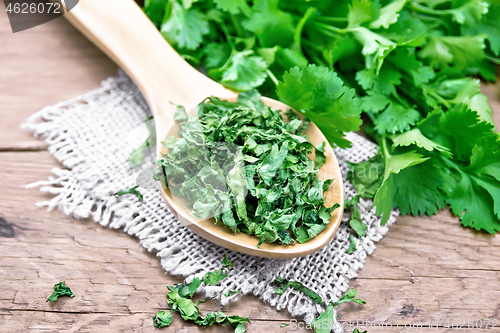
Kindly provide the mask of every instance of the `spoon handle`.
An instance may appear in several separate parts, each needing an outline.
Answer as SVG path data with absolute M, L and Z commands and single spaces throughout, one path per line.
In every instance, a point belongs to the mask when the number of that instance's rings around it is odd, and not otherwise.
M 69 21 L 131 76 L 134 81 L 139 87 L 149 103 L 155 118 L 173 109 L 170 102 L 190 107 L 211 95 L 223 97 L 236 94 L 202 74 L 186 62 L 168 43 L 150 20 L 133 0 L 82 0 L 78 5 L 65 15 Z

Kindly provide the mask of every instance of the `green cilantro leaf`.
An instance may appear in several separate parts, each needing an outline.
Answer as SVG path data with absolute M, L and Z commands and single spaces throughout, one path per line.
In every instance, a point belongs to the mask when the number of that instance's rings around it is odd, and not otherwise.
M 429 139 L 423 135 L 419 128 L 414 128 L 403 133 L 391 136 L 391 138 L 393 141 L 393 147 L 404 146 L 409 146 L 413 144 L 428 151 L 432 151 L 435 149 L 449 156 L 451 156 L 450 150 L 448 148 L 441 145 Z
M 316 303 L 321 305 L 323 303 L 321 297 L 318 295 L 316 293 L 299 282 L 288 280 L 278 276 L 274 282 L 272 283 L 275 284 L 279 284 L 279 288 L 274 290 L 277 294 L 282 295 L 283 295 L 288 288 L 291 287 L 303 293 Z
M 375 113 L 379 113 L 380 111 L 385 110 L 388 105 L 391 101 L 389 97 L 384 94 L 370 90 L 369 89 L 368 95 L 364 96 L 360 99 L 361 101 L 361 108 L 365 111 L 369 111 Z
M 404 153 L 396 155 L 390 155 L 387 150 L 385 153 L 385 168 L 384 179 L 388 178 L 390 174 L 394 173 L 395 174 L 399 173 L 402 169 L 421 163 L 427 160 L 429 158 L 425 158 L 420 154 L 416 153 L 415 151 L 411 151 Z
M 334 321 L 333 308 L 335 306 L 331 303 L 326 307 L 325 311 L 320 314 L 319 317 L 312 321 L 311 326 L 313 329 L 314 327 L 314 333 L 330 333 L 332 330 L 334 326 Z
M 188 116 L 184 107 L 180 105 L 172 104 L 177 107 L 174 113 L 174 121 L 179 124 L 182 124 L 188 121 Z
M 240 292 L 239 290 L 232 290 L 224 294 L 225 297 L 228 297 L 232 295 L 236 294 Z
M 168 286 L 167 287 L 170 291 L 178 293 L 180 297 L 187 298 L 191 298 L 196 292 L 198 288 L 201 283 L 201 280 L 197 277 L 195 277 L 188 285 L 180 284 L 178 284 L 172 287 Z
M 347 251 L 348 254 L 352 254 L 356 249 L 356 243 L 355 239 L 353 235 L 350 235 L 350 243 L 349 247 Z
M 480 158 L 481 154 L 495 155 L 497 136 L 487 98 L 479 91 L 480 81 L 469 76 L 479 76 L 488 81 L 495 81 L 496 64 L 500 63 L 500 2 L 484 0 L 350 0 L 334 6 L 324 1 L 303 2 L 270 0 L 215 0 L 211 2 L 191 0 L 146 0 L 143 9 L 181 56 L 205 71 L 207 75 L 231 89 L 241 91 L 256 87 L 263 95 L 279 99 L 315 122 L 333 147 L 349 147 L 344 133 L 361 128 L 360 111 L 366 111 L 365 132 L 392 149 L 384 149 L 371 160 L 352 166 L 352 184 L 365 186 L 364 193 L 352 199 L 350 225 L 361 237 L 363 225 L 354 202 L 361 196 L 373 199 L 385 222 L 394 207 L 402 213 L 433 214 L 446 203 L 461 217 L 463 224 L 492 232 L 496 230 L 496 179 L 498 165 Z M 181 117 L 184 138 L 168 138 L 164 143 L 182 164 L 165 158 L 159 160 L 154 179 L 171 180 L 170 191 L 187 200 L 193 215 L 203 218 L 213 217 L 234 232 L 244 232 L 259 237 L 259 246 L 264 242 L 276 242 L 284 245 L 305 242 L 324 230 L 333 207 L 323 207 L 319 182 L 311 175 L 324 163 L 323 145 L 313 147 L 299 134 L 304 128 L 298 120 L 281 127 L 286 135 L 284 140 L 276 131 L 265 137 L 258 129 L 268 122 L 269 110 L 242 93 L 244 97 L 237 108 L 258 110 L 262 116 L 238 116 L 226 102 L 209 99 L 207 108 L 199 114 L 204 117 L 201 125 Z M 222 142 L 235 143 L 242 152 L 211 166 L 212 146 Z M 133 152 L 130 159 L 132 165 L 141 164 L 147 142 Z M 309 161 L 293 154 L 297 148 L 306 155 L 316 152 L 316 162 Z M 471 207 L 459 197 L 464 192 Z M 477 170 L 472 167 L 473 160 L 480 160 Z M 429 175 L 426 179 L 419 179 L 418 173 Z M 210 113 L 213 107 L 223 110 Z M 220 125 L 222 130 L 209 130 Z M 194 179 L 199 172 L 201 180 Z
M 411 126 L 416 124 L 420 117 L 419 112 L 412 108 L 407 108 L 396 102 L 391 102 L 387 108 L 387 109 L 382 112 L 375 121 L 375 128 L 380 134 L 401 132 L 409 130 Z
M 161 32 L 168 42 L 181 48 L 185 48 L 189 50 L 193 50 L 199 47 L 202 42 L 203 36 L 209 32 L 209 26 L 207 21 L 202 13 L 195 9 L 186 9 L 176 1 L 169 1 L 170 13 L 164 17 L 161 27 Z
M 448 10 L 447 12 L 451 14 L 454 21 L 460 24 L 464 24 L 470 26 L 477 24 L 481 20 L 482 16 L 488 12 L 488 2 L 481 0 L 470 0 L 461 6 L 454 8 Z
M 210 43 L 203 48 L 203 53 L 205 56 L 205 63 L 207 68 L 217 68 L 222 66 L 226 63 L 229 58 L 231 54 L 231 49 L 228 44 Z
M 253 55 L 255 53 L 251 50 L 247 50 L 240 52 L 234 52 L 224 66 L 219 69 L 223 72 L 221 83 L 227 87 L 238 91 L 242 91 L 254 88 L 262 84 L 267 76 L 266 71 L 267 69 L 267 65 L 265 61 L 262 57 Z
M 221 270 L 217 270 L 215 271 L 206 273 L 203 279 L 205 285 L 215 285 L 219 283 L 222 280 L 229 276 L 229 272 L 225 273 Z
M 345 201 L 345 207 L 351 209 L 351 217 L 349 223 L 350 227 L 355 231 L 359 238 L 364 237 L 368 226 L 361 221 L 361 214 L 358 207 L 359 199 L 363 196 L 365 192 L 365 188 L 363 184 L 355 184 L 356 188 L 357 194 L 350 199 Z M 351 245 L 353 243 L 351 238 Z
M 465 106 L 457 105 L 447 112 L 437 111 L 432 113 L 418 126 L 426 136 L 450 149 L 454 159 L 439 157 L 438 167 L 445 169 L 441 176 L 445 180 L 439 187 L 442 192 L 447 194 L 445 200 L 450 206 L 454 214 L 459 216 L 463 225 L 492 233 L 500 230 L 500 162 L 500 142 L 497 134 L 493 131 L 494 127 L 489 123 L 480 120 L 476 112 L 471 111 Z
M 393 206 L 399 209 L 402 214 L 412 214 L 416 216 L 426 214 L 430 216 L 437 213 L 438 209 L 442 209 L 445 205 L 445 193 L 440 190 L 443 186 L 445 182 L 450 182 L 449 173 L 432 159 L 414 166 L 403 169 L 397 174 L 393 174 L 394 184 L 392 190 L 394 194 L 393 201 Z M 421 176 L 425 173 L 425 177 Z
M 204 277 L 203 280 L 206 286 L 207 285 L 215 285 L 219 283 L 219 282 L 229 276 L 229 274 L 231 270 L 230 268 L 234 266 L 234 262 L 230 262 L 227 258 L 227 251 L 226 251 L 222 260 L 222 262 L 223 268 L 227 270 L 227 271 L 228 272 L 224 273 L 223 269 L 214 271 L 212 272 L 207 272 Z
M 359 218 L 351 218 L 350 222 L 349 223 L 350 227 L 355 231 L 359 238 L 360 237 L 364 237 L 367 229 L 367 225 L 362 222 Z
M 413 15 L 410 11 L 403 9 L 399 14 L 398 21 L 390 25 L 388 29 L 376 31 L 386 38 L 396 42 L 400 45 L 409 46 L 420 46 L 425 40 L 428 28 L 421 20 Z
M 365 68 L 374 68 L 377 75 L 381 67 L 386 56 L 390 54 L 397 46 L 397 44 L 379 34 L 376 33 L 364 27 L 358 27 L 347 30 L 352 33 L 357 40 L 363 45 L 362 53 L 365 57 Z
M 320 169 L 322 165 L 326 162 L 325 151 L 326 142 L 322 142 L 320 145 L 316 146 L 315 147 L 315 156 L 316 168 Z
M 351 4 L 349 4 L 349 10 L 347 18 L 348 24 L 348 29 L 359 26 L 364 23 L 372 19 L 375 13 L 379 10 L 378 6 L 378 2 L 373 2 L 370 0 L 353 0 Z
M 320 314 L 319 317 L 312 321 L 311 326 L 315 329 L 314 333 L 330 333 L 334 326 L 334 319 L 333 308 L 343 303 L 350 302 L 354 302 L 363 305 L 367 303 L 360 298 L 355 298 L 357 295 L 357 289 L 351 289 L 346 292 L 346 294 L 340 298 L 337 302 L 330 302 L 325 311 Z
M 214 2 L 218 8 L 224 11 L 228 12 L 232 14 L 238 14 L 242 13 L 246 16 L 250 16 L 252 12 L 250 8 L 245 0 L 214 0 Z
M 145 13 L 154 24 L 158 27 L 160 27 L 165 11 L 165 10 L 168 0 L 145 0 L 143 10 Z
M 400 85 L 402 76 L 400 72 L 390 64 L 384 63 L 377 75 L 374 70 L 369 70 L 365 69 L 361 70 L 356 73 L 356 80 L 364 90 L 372 90 L 377 93 L 380 93 L 386 95 L 396 94 L 396 86 Z
M 70 288 L 66 286 L 64 280 L 63 282 L 57 283 L 54 287 L 54 291 L 52 295 L 45 301 L 48 302 L 50 301 L 53 302 L 57 301 L 60 296 L 64 296 L 75 297 Z
M 399 13 L 408 0 L 396 0 L 391 2 L 382 8 L 380 10 L 380 14 L 378 18 L 370 23 L 370 29 L 377 29 L 383 27 L 386 29 L 392 24 L 397 22 L 399 15 Z
M 496 139 L 497 135 L 493 132 L 494 127 L 491 123 L 482 121 L 476 112 L 472 111 L 464 105 L 458 104 L 447 112 L 437 110 L 427 116 L 425 120 L 420 123 L 419 127 L 423 134 L 434 141 L 450 149 L 454 157 L 460 161 L 467 162 L 471 159 L 472 151 L 481 138 L 485 138 L 492 137 Z
M 496 174 L 498 177 L 498 171 L 500 167 L 497 163 L 491 161 L 483 160 L 485 154 L 490 153 L 494 154 L 498 162 L 500 154 L 495 150 L 481 147 L 477 144 L 474 148 L 470 166 L 465 168 L 459 164 L 444 160 L 443 164 L 449 167 L 457 181 L 446 201 L 450 206 L 454 214 L 458 216 L 464 226 L 471 227 L 477 230 L 484 230 L 490 233 L 494 233 L 500 230 L 500 180 L 492 180 L 492 176 Z M 494 148 L 498 149 L 499 146 L 497 142 Z
M 386 138 L 382 138 L 382 144 L 385 162 L 384 163 L 385 167 L 384 176 L 384 180 L 377 192 L 374 199 L 374 204 L 376 207 L 377 214 L 382 215 L 381 225 L 385 225 L 388 220 L 391 213 L 396 192 L 396 187 L 394 174 L 398 174 L 401 170 L 424 162 L 428 159 L 415 151 L 409 151 L 401 154 L 393 155 L 390 154 L 387 148 Z
M 113 195 L 117 197 L 120 196 L 127 194 L 132 194 L 137 196 L 138 201 L 142 201 L 143 199 L 143 197 L 141 193 L 137 190 L 135 190 L 139 187 L 138 185 L 128 190 L 124 190 L 114 193 Z
M 421 58 L 428 59 L 430 60 L 430 65 L 435 68 L 440 68 L 447 65 L 452 64 L 461 68 L 469 66 L 474 66 L 484 58 L 484 51 L 485 46 L 484 41 L 484 37 L 480 35 L 474 36 L 444 36 L 430 35 L 424 48 L 418 53 Z
M 229 269 L 234 266 L 234 262 L 230 262 L 227 258 L 227 251 L 226 251 L 222 260 L 223 267 L 227 269 Z
M 250 17 L 242 23 L 245 28 L 251 32 L 255 33 L 260 43 L 264 47 L 274 47 L 277 45 L 285 47 L 289 46 L 293 42 L 295 31 L 295 27 L 292 16 L 291 14 L 282 11 L 278 9 L 278 1 L 256 1 L 256 9 Z
M 168 292 L 167 295 L 167 300 L 168 304 L 172 309 L 174 311 L 178 312 L 184 320 L 193 320 L 197 319 L 199 315 L 199 311 L 198 307 L 194 304 L 192 300 L 181 297 L 178 292 Z
M 281 324 L 280 325 L 281 329 L 282 328 L 290 325 L 291 324 L 283 323 Z
M 167 311 L 158 311 L 153 318 L 154 327 L 159 328 L 167 327 L 171 325 L 172 319 L 172 315 L 170 311 L 166 310 Z
M 215 312 L 210 312 L 204 317 L 200 315 L 198 317 L 194 322 L 198 325 L 205 327 L 209 327 L 215 324 L 216 323 L 217 315 Z
M 132 168 L 133 167 L 140 165 L 144 159 L 144 149 L 151 146 L 155 141 L 156 139 L 156 133 L 151 123 L 152 117 L 146 120 L 146 125 L 148 129 L 149 133 L 149 135 L 145 142 L 143 144 L 133 151 L 129 157 L 129 161 Z
M 277 91 L 278 96 L 282 102 L 292 107 L 303 114 L 316 124 L 325 135 L 329 142 L 343 148 L 349 146 L 349 141 L 344 138 L 344 132 L 359 129 L 361 122 L 360 115 L 359 100 L 354 97 L 354 90 L 343 86 L 342 80 L 337 77 L 336 73 L 315 65 L 310 65 L 302 69 L 295 67 L 283 75 L 283 81 L 278 84 Z
M 332 303 L 332 306 L 335 307 L 341 304 L 348 302 L 353 302 L 362 305 L 366 304 L 366 302 L 361 298 L 355 298 L 357 295 L 357 289 L 353 288 L 354 289 L 350 289 L 337 301 Z
M 238 323 L 235 329 L 235 333 L 245 333 L 246 331 L 246 329 L 243 323 Z
M 450 80 L 455 82 L 459 81 L 460 89 L 457 93 L 453 99 L 449 100 L 449 103 L 458 104 L 462 103 L 467 105 L 472 111 L 476 111 L 482 120 L 494 124 L 494 122 L 491 114 L 492 110 L 487 101 L 487 97 L 480 92 L 480 81 L 477 79 L 468 78 L 464 80 Z
M 500 53 L 500 20 L 498 19 L 500 16 L 500 3 L 492 4 L 488 7 L 488 13 L 482 17 L 482 21 L 478 24 L 464 27 L 461 29 L 468 35 L 475 35 L 486 34 L 489 43 L 489 47 L 493 54 L 499 57 Z
M 231 326 L 235 327 L 235 328 L 240 330 L 240 332 L 245 332 L 245 329 L 243 323 L 247 322 L 251 322 L 249 318 L 251 314 L 247 317 L 233 316 L 229 316 L 220 311 L 218 312 L 217 313 L 217 317 L 216 322 L 223 325 L 227 324 L 231 324 Z
M 366 198 L 373 199 L 383 180 L 384 170 L 384 160 L 382 154 L 378 153 L 376 155 L 367 161 L 364 161 L 357 164 L 350 164 L 350 171 L 348 174 L 348 179 L 356 188 L 361 185 L 364 189 L 362 197 Z
M 138 149 L 133 150 L 129 157 L 129 160 L 131 167 L 134 167 L 141 164 L 144 159 L 144 149 L 146 148 L 145 144 L 144 144 L 137 148 Z

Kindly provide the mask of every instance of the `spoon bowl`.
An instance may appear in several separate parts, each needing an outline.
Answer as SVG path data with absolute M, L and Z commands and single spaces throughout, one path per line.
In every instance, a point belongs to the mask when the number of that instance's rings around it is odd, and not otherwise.
M 191 110 L 206 97 L 214 96 L 231 101 L 237 101 L 237 93 L 222 86 L 204 75 L 191 66 L 168 44 L 160 33 L 135 2 L 131 0 L 83 0 L 65 16 L 70 22 L 128 73 L 138 86 L 148 102 L 155 120 L 157 147 L 157 156 L 162 157 L 168 150 L 160 144 L 164 139 L 172 135 L 177 136 L 179 128 L 173 119 L 175 107 L 172 103 L 183 105 L 187 110 Z M 322 179 L 334 179 L 328 190 L 324 192 L 326 208 L 338 202 L 341 206 L 333 212 L 325 230 L 312 239 L 302 244 L 286 245 L 264 243 L 257 249 L 258 238 L 241 232 L 235 234 L 223 226 L 214 224 L 214 219 L 197 219 L 190 214 L 186 203 L 178 198 L 174 198 L 167 187 L 161 185 L 160 192 L 171 212 L 184 224 L 195 233 L 216 244 L 235 251 L 266 258 L 289 258 L 302 256 L 315 252 L 323 247 L 332 239 L 338 228 L 342 217 L 344 201 L 344 191 L 341 172 L 333 150 L 319 129 L 312 122 L 305 133 L 313 146 L 326 142 L 325 152 L 326 162 L 319 170 L 318 177 Z M 263 102 L 272 108 L 285 112 L 289 107 L 282 103 L 268 98 L 263 98 Z M 314 159 L 314 152 L 309 158 Z

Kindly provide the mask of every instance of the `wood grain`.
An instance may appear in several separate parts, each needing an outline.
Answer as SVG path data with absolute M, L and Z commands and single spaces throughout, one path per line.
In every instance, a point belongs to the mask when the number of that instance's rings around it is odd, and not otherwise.
M 103 228 L 91 221 L 69 219 L 57 212 L 49 212 L 35 207 L 35 202 L 51 198 L 35 189 L 22 189 L 21 185 L 49 177 L 51 168 L 60 166 L 45 149 L 46 145 L 19 129 L 19 123 L 38 109 L 75 96 L 99 85 L 100 80 L 116 72 L 116 66 L 64 20 L 60 19 L 24 32 L 12 34 L 0 1 L 0 117 L 0 216 L 8 221 L 26 226 L 31 230 L 16 230 L 16 239 L 0 238 L 0 332 L 153 332 L 151 317 L 156 311 L 166 307 L 165 286 L 181 282 L 183 278 L 164 274 L 155 256 L 141 249 L 138 241 L 120 231 Z M 418 329 L 418 332 L 457 332 L 444 328 L 445 319 L 461 319 L 500 318 L 500 239 L 461 227 L 459 221 L 446 210 L 433 217 L 400 217 L 377 246 L 376 252 L 366 259 L 365 266 L 351 283 L 368 303 L 364 306 L 346 304 L 340 306 L 341 321 L 347 324 L 358 319 L 399 323 L 407 323 L 439 319 L 439 329 Z M 239 301 L 222 308 L 215 302 L 202 303 L 201 308 L 205 311 L 221 309 L 230 314 L 245 315 L 254 310 L 248 332 L 298 332 L 289 327 L 280 329 L 279 324 L 291 320 L 286 311 L 278 311 L 254 297 L 246 296 Z M 64 299 L 52 305 L 45 302 L 54 284 L 64 279 L 77 295 L 74 299 Z M 499 86 L 490 84 L 482 87 L 495 111 L 494 120 L 500 125 Z M 172 327 L 163 332 L 226 332 L 220 329 L 203 330 L 184 322 L 175 314 Z M 368 329 L 369 332 L 392 332 L 387 329 Z
M 42 141 L 34 139 L 28 132 L 18 130 L 20 124 L 26 117 L 48 105 L 52 105 L 79 95 L 99 86 L 101 80 L 116 74 L 117 66 L 62 18 L 57 19 L 46 24 L 24 31 L 13 34 L 9 25 L 3 2 L 0 2 L 0 60 L 1 77 L 0 82 L 0 116 L 2 129 L 0 133 L 0 150 L 25 149 L 23 150 L 44 149 L 48 146 Z

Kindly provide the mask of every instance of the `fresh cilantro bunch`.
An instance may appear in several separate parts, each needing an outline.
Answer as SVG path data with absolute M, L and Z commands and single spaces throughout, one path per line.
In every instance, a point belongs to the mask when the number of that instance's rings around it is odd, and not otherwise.
M 238 91 L 243 91 L 256 88 L 264 95 L 276 98 L 276 87 L 280 81 L 284 79 L 285 72 L 297 66 L 297 70 L 288 74 L 289 82 L 300 78 L 298 68 L 302 68 L 313 62 L 304 51 L 305 31 L 309 21 L 321 13 L 314 6 L 322 1 L 309 2 L 311 7 L 304 7 L 305 1 L 256 0 L 252 2 L 244 0 L 151 0 L 145 2 L 143 9 L 170 44 L 174 46 L 181 56 L 194 66 L 202 69 L 208 76 L 229 88 Z M 344 137 L 344 133 L 359 130 L 361 123 L 359 101 L 353 98 L 355 90 L 344 87 L 341 79 L 326 68 L 309 68 L 303 79 L 312 78 L 302 90 L 284 98 L 298 101 L 301 94 L 306 92 L 311 98 L 305 102 L 300 102 L 298 106 L 309 105 L 303 109 L 289 103 L 288 104 L 303 113 L 320 127 L 331 144 L 346 148 L 351 144 Z M 283 94 L 288 96 L 286 87 Z M 331 2 L 333 6 L 337 6 L 336 2 Z M 326 98 L 317 98 L 322 94 Z M 321 85 L 313 89 L 317 83 Z
M 178 107 L 175 117 L 181 128 L 179 138 L 170 137 L 163 144 L 171 151 L 157 162 L 156 180 L 161 179 L 174 195 L 186 199 L 192 215 L 199 218 L 215 217 L 215 221 L 236 232 L 240 231 L 259 237 L 259 246 L 264 242 L 286 244 L 303 243 L 314 237 L 326 228 L 332 213 L 339 205 L 325 208 L 323 194 L 332 181 L 317 178 L 319 168 L 325 161 L 324 151 L 325 143 L 315 148 L 302 133 L 307 128 L 309 121 L 300 119 L 294 112 L 287 112 L 288 123 L 284 122 L 280 113 L 263 104 L 260 94 L 254 91 L 240 93 L 237 103 L 220 100 L 212 96 L 198 105 L 197 117 L 187 117 L 184 108 Z M 306 156 L 316 151 L 316 162 Z
M 380 153 L 369 161 L 353 166 L 351 178 L 355 185 L 364 185 L 363 197 L 373 199 L 384 224 L 388 220 L 391 209 L 398 208 L 402 214 L 431 215 L 448 204 L 465 226 L 494 233 L 500 229 L 500 187 L 499 140 L 486 97 L 479 91 L 480 79 L 495 82 L 497 67 L 500 63 L 500 5 L 499 1 L 473 0 L 258 0 L 253 1 L 239 0 L 151 0 L 145 2 L 144 10 L 166 38 L 187 61 L 206 72 L 208 76 L 228 87 L 240 91 L 255 87 L 264 95 L 278 98 L 305 115 L 319 126 L 331 144 L 342 148 L 350 146 L 343 134 L 360 129 L 360 111 L 365 113 L 365 131 L 380 145 Z M 354 217 L 356 210 L 351 208 Z

